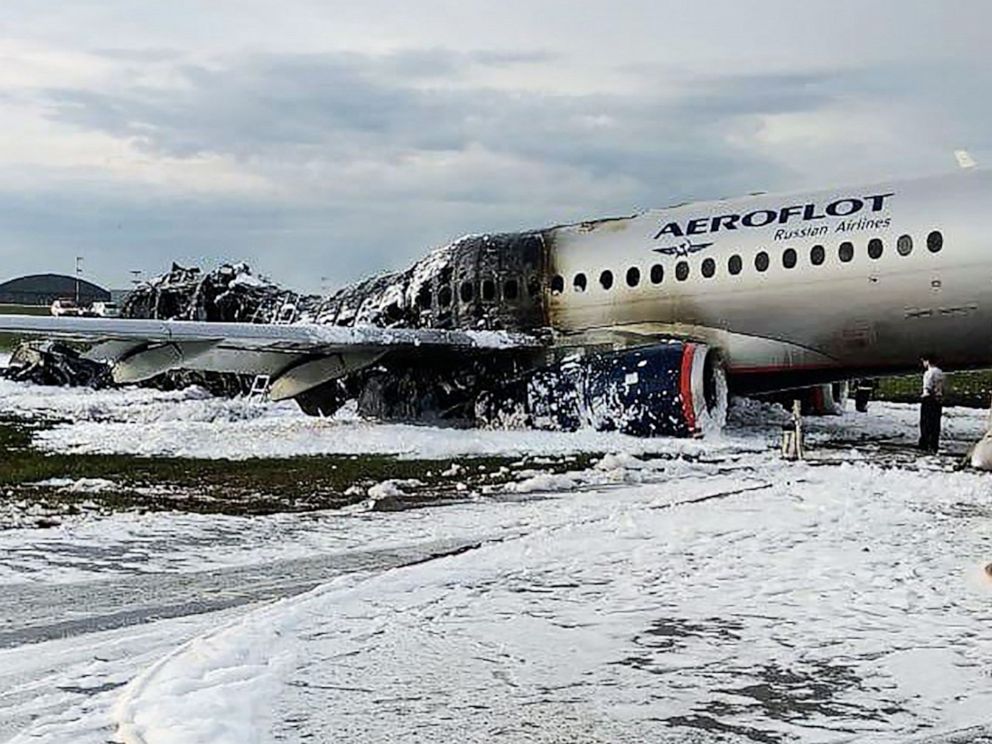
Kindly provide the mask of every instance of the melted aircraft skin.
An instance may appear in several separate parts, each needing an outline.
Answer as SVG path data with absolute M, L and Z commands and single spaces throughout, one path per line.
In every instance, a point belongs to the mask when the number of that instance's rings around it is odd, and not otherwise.
M 436 250 L 404 272 L 378 276 L 340 290 L 315 309 L 315 321 L 340 325 L 365 324 L 422 328 L 537 331 L 548 326 L 546 285 L 548 257 L 545 231 L 468 236 Z

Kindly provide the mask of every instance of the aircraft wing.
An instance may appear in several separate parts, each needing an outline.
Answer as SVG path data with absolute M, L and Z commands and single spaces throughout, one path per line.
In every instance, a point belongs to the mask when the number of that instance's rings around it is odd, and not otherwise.
M 268 376 L 274 380 L 269 396 L 277 400 L 291 397 L 327 381 L 369 365 L 390 351 L 417 349 L 509 350 L 540 347 L 540 341 L 531 335 L 498 331 L 477 331 L 336 326 L 304 323 L 285 325 L 133 319 L 79 318 L 0 315 L 0 332 L 75 340 L 95 344 L 85 356 L 113 363 L 115 382 L 137 382 L 176 368 Z

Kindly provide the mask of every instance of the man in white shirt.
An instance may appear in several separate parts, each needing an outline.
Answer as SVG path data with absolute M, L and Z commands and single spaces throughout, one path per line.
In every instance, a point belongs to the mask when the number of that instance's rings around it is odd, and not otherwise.
M 925 355 L 921 360 L 924 370 L 921 400 L 919 449 L 934 455 L 938 450 L 941 426 L 942 406 L 944 390 L 944 376 L 933 355 Z

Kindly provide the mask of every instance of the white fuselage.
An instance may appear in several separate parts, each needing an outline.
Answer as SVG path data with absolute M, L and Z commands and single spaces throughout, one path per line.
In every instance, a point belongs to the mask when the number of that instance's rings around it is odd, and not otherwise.
M 769 375 L 815 369 L 831 377 L 914 368 L 922 352 L 938 354 L 949 367 L 992 366 L 992 348 L 987 331 L 992 325 L 992 252 L 987 244 L 986 211 L 992 204 L 992 173 L 970 171 L 929 179 L 789 195 L 765 195 L 656 210 L 633 217 L 557 228 L 553 233 L 550 271 L 554 275 L 549 305 L 552 326 L 577 344 L 620 335 L 695 338 L 720 348 L 731 376 Z M 606 288 L 601 280 L 604 271 L 612 272 L 612 286 Z

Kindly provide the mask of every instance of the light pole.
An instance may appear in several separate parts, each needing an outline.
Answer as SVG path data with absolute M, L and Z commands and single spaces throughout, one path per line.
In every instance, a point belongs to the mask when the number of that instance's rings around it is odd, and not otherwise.
M 84 258 L 80 256 L 75 256 L 75 303 L 78 308 L 80 304 L 80 276 L 82 272 L 82 268 L 81 265 Z

